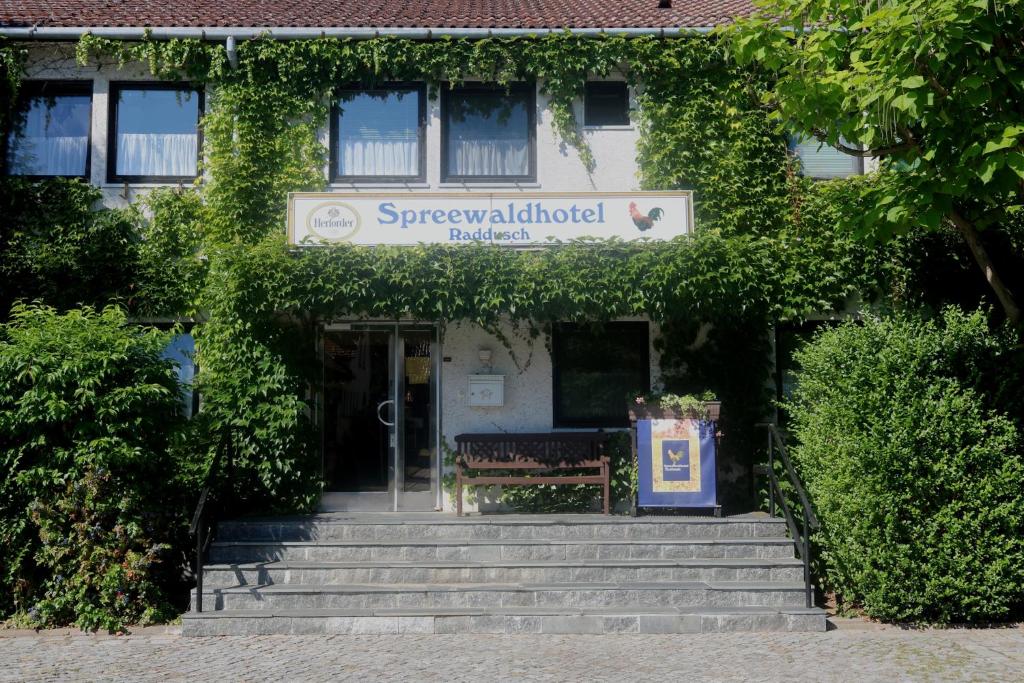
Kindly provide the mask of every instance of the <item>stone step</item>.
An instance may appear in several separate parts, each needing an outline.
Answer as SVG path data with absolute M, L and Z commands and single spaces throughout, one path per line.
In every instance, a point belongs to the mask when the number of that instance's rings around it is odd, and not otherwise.
M 785 537 L 784 521 L 763 516 L 749 515 L 723 518 L 701 517 L 625 517 L 596 515 L 504 515 L 460 517 L 438 513 L 417 515 L 346 515 L 338 512 L 289 518 L 245 519 L 222 522 L 218 527 L 219 540 L 328 541 L 485 539 L 584 540 L 606 539 L 650 540 L 746 537 L 750 538 Z
M 217 540 L 211 546 L 208 560 L 212 563 L 292 561 L 480 561 L 541 560 L 743 558 L 755 559 L 792 558 L 794 554 L 793 541 L 787 537 L 739 538 L 677 539 L 641 541 L 631 540 L 544 540 L 521 539 L 489 540 L 485 539 L 334 541 Z
M 204 589 L 204 609 L 208 610 L 437 608 L 562 607 L 584 608 L 597 607 L 799 607 L 805 605 L 803 584 L 775 582 L 695 582 L 575 583 L 417 584 L 273 585 Z
M 824 632 L 827 626 L 824 610 L 797 607 L 777 608 L 740 607 L 724 608 L 702 607 L 684 608 L 662 607 L 616 609 L 612 608 L 517 608 L 453 609 L 296 610 L 281 610 L 215 611 L 184 614 L 182 620 L 182 635 L 187 636 L 342 634 L 461 633 L 515 634 L 520 633 L 578 633 L 597 634 L 620 633 L 688 633 L 740 631 Z
M 610 583 L 698 581 L 741 581 L 799 583 L 803 576 L 803 564 L 794 559 L 756 560 L 739 559 L 637 560 L 580 560 L 538 561 L 524 560 L 481 562 L 452 561 L 316 562 L 297 561 L 207 565 L 204 569 L 204 587 L 218 587 L 275 585 L 407 584 L 414 583 L 554 583 L 587 582 Z

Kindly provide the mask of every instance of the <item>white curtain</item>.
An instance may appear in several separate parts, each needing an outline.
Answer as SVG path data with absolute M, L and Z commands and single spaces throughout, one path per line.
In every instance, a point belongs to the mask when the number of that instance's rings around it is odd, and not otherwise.
M 418 174 L 419 164 L 419 152 L 417 136 L 413 133 L 410 139 L 370 139 L 359 137 L 339 137 L 337 173 L 342 176 L 414 176 Z
M 13 174 L 30 175 L 79 176 L 85 173 L 88 142 L 87 136 L 57 136 L 53 137 L 41 136 L 12 136 L 9 157 L 9 166 Z
M 529 174 L 529 142 L 525 139 L 507 140 L 451 139 L 449 145 L 449 173 L 458 176 L 523 176 Z
M 117 137 L 117 157 L 116 170 L 118 175 L 127 176 L 195 176 L 197 172 L 197 134 L 123 133 Z
M 527 176 L 530 171 L 529 119 L 526 104 L 520 96 L 508 99 L 504 93 L 476 93 L 454 94 L 448 114 L 449 120 L 447 147 L 447 175 L 468 177 L 505 176 Z

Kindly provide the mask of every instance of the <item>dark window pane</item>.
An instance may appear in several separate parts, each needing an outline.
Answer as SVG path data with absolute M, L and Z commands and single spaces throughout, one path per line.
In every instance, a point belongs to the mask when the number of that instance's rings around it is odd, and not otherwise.
M 185 333 L 174 336 L 169 344 L 163 350 L 162 357 L 174 363 L 181 390 L 181 404 L 182 414 L 186 417 L 192 417 L 195 409 L 195 398 L 193 386 L 196 371 L 195 356 L 195 342 L 191 333 Z
M 118 89 L 116 104 L 116 176 L 143 177 L 193 177 L 197 174 L 199 93 L 189 89 L 132 89 Z
M 626 125 L 630 124 L 629 115 L 629 108 L 628 89 L 625 82 L 588 82 L 585 87 L 584 110 L 584 124 L 589 126 L 610 125 Z
M 531 173 L 531 116 L 532 96 L 524 87 L 507 92 L 503 90 L 458 89 L 448 94 L 446 111 L 447 135 L 446 145 L 447 159 L 446 176 L 470 177 L 528 177 Z
M 91 95 L 85 94 L 55 94 L 31 95 L 23 99 L 14 118 L 14 123 L 8 141 L 7 165 L 9 173 L 16 175 L 62 176 L 84 176 L 86 172 L 91 111 Z
M 553 358 L 555 385 L 555 427 L 611 427 L 628 426 L 627 399 L 630 394 L 643 393 L 649 390 L 649 335 L 647 322 L 620 322 L 597 326 L 566 324 L 556 326 L 553 333 Z
M 420 175 L 420 91 L 411 89 L 398 90 L 372 90 L 347 92 L 340 98 L 337 114 L 336 165 L 335 172 L 337 176 L 361 177 L 377 176 L 386 177 L 414 177 Z

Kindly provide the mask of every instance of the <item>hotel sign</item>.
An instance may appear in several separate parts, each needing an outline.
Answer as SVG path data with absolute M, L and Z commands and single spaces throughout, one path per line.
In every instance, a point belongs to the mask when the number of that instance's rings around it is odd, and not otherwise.
M 365 245 L 461 244 L 479 242 L 513 246 L 536 246 L 551 242 L 590 238 L 634 240 L 642 238 L 664 240 L 691 233 L 693 224 L 692 192 L 677 192 L 586 193 L 373 193 L 290 193 L 288 199 L 288 234 L 291 245 L 312 246 L 346 243 Z

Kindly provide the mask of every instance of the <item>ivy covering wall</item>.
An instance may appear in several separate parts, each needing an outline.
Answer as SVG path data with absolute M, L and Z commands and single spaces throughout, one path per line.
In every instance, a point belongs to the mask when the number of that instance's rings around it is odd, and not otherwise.
M 749 423 L 766 409 L 768 335 L 773 322 L 840 307 L 852 296 L 874 297 L 902 276 L 892 257 L 839 236 L 818 216 L 849 200 L 842 183 L 815 186 L 797 175 L 783 135 L 760 108 L 761 94 L 772 85 L 765 74 L 734 66 L 714 38 L 584 38 L 567 34 L 536 37 L 418 41 L 392 38 L 291 41 L 255 40 L 239 43 L 237 66 L 230 66 L 224 45 L 190 40 L 123 42 L 85 36 L 77 46 L 82 65 L 108 60 L 146 63 L 157 78 L 188 79 L 207 88 L 207 111 L 203 118 L 204 182 L 192 190 L 159 192 L 149 200 L 151 211 L 117 213 L 149 236 L 132 247 L 137 268 L 128 284 L 131 296 L 110 291 L 138 313 L 176 315 L 201 312 L 207 321 L 199 330 L 201 385 L 209 428 L 236 432 L 241 456 L 238 496 L 266 509 L 305 509 L 319 493 L 319 466 L 307 404 L 308 381 L 316 375 L 311 337 L 318 317 L 366 316 L 440 321 L 470 320 L 499 335 L 501 321 L 512 319 L 529 338 L 540 339 L 551 322 L 643 315 L 660 324 L 668 387 L 712 389 L 729 407 L 735 423 L 725 425 L 734 462 L 753 456 L 746 440 Z M 594 159 L 576 126 L 572 106 L 588 78 L 621 72 L 637 89 L 641 135 L 638 156 L 643 188 L 695 190 L 697 234 L 658 244 L 610 242 L 563 244 L 536 251 L 516 251 L 484 245 L 371 248 L 346 245 L 297 251 L 284 244 L 284 214 L 287 191 L 321 189 L 327 151 L 319 140 L 335 89 L 348 84 L 402 80 L 427 81 L 431 95 L 462 80 L 535 81 L 548 97 L 555 131 L 591 169 Z M 57 196 L 79 194 L 78 207 L 90 213 L 83 191 L 69 186 Z M 692 346 L 702 326 L 713 330 L 699 351 Z M 32 189 L 14 187 L 20 197 Z

